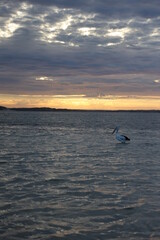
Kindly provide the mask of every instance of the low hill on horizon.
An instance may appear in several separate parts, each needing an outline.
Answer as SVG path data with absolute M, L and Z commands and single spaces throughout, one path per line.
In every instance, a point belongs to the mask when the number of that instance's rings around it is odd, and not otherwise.
M 9 108 L 2 106 L 0 106 L 0 110 L 4 110 L 19 111 L 47 111 L 45 112 L 50 111 L 80 111 L 87 112 L 85 111 L 96 112 L 94 111 L 103 112 L 160 112 L 160 110 L 92 110 L 76 109 L 64 109 L 58 108 L 42 107 L 30 107 L 26 108 L 28 107 L 20 108 Z

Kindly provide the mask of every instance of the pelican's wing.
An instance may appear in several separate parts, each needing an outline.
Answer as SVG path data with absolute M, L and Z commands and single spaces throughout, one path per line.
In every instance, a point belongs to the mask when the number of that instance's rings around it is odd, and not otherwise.
M 130 141 L 130 140 L 127 136 L 123 135 L 122 135 L 126 141 Z

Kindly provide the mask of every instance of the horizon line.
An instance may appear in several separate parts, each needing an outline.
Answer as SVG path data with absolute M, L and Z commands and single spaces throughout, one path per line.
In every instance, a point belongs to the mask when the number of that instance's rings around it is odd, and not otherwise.
M 4 110 L 19 111 L 83 111 L 87 112 L 87 111 L 91 112 L 95 111 L 100 112 L 160 112 L 160 109 L 106 109 L 108 110 L 102 109 L 76 109 L 60 108 L 44 107 L 13 107 L 9 108 L 11 107 L 0 106 L 0 110 Z

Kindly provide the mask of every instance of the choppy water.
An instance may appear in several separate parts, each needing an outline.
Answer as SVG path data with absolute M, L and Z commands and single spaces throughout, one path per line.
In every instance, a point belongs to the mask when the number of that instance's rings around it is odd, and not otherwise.
M 160 239 L 160 113 L 111 112 L 20 112 L 0 111 L 0 239 L 14 240 L 21 239 L 70 239 L 74 240 L 117 239 Z M 131 142 L 127 144 L 117 143 L 111 132 L 117 124 L 121 127 L 119 131 L 131 138 Z

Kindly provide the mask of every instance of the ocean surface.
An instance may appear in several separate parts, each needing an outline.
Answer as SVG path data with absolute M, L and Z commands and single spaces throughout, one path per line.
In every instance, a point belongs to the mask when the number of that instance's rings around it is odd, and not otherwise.
M 144 239 L 156 240 L 160 239 L 160 112 L 32 112 L 18 112 L 17 111 L 0 111 L 0 239 L 5 240 L 31 239 L 44 240 L 55 240 L 59 239 L 74 240 L 123 239 L 131 240 L 135 239 L 139 240 Z M 116 125 L 120 125 L 120 132 L 126 135 L 132 140 L 128 143 L 122 144 L 117 142 L 115 136 L 111 134 Z

